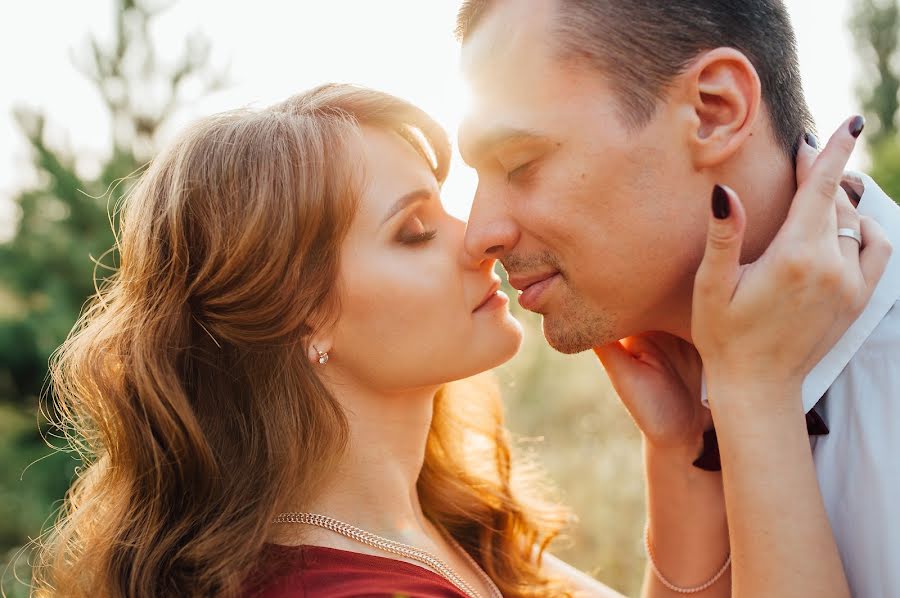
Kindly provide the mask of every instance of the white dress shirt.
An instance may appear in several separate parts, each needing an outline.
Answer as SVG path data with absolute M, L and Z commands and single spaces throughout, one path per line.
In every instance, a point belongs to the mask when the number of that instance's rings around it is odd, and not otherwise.
M 802 387 L 802 398 L 806 413 L 814 408 L 823 416 L 830 433 L 811 438 L 818 481 L 853 596 L 859 598 L 900 597 L 900 207 L 867 176 L 851 172 L 845 179 L 861 197 L 857 211 L 879 222 L 895 249 L 871 299 L 863 312 L 831 350 L 808 375 Z M 705 384 L 702 397 L 706 404 Z
M 859 213 L 877 220 L 895 247 L 886 270 L 865 310 L 845 334 L 808 376 L 803 385 L 803 403 L 808 412 L 824 394 L 823 404 L 817 409 L 824 417 L 830 434 L 813 438 L 813 455 L 821 490 L 853 596 L 863 598 L 900 597 L 900 207 L 879 188 L 871 178 L 861 175 L 850 175 L 853 187 L 860 187 Z

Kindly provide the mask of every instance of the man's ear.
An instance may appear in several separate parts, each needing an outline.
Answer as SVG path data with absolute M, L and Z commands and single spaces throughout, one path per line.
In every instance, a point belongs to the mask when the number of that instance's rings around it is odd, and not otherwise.
M 718 48 L 703 53 L 677 78 L 676 83 L 687 116 L 686 125 L 687 144 L 695 167 L 702 168 L 715 167 L 732 157 L 743 145 L 756 128 L 761 106 L 761 83 L 756 69 L 744 54 L 734 48 Z

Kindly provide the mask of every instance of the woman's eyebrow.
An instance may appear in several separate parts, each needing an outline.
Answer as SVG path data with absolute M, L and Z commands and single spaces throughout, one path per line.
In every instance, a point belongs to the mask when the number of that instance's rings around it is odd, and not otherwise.
M 432 190 L 423 188 L 405 194 L 396 201 L 389 209 L 381 224 L 382 225 L 413 203 L 430 199 L 433 195 Z

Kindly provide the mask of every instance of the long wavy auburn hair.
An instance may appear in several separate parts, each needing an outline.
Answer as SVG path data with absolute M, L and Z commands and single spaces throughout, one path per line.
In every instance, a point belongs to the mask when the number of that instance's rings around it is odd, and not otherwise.
M 340 247 L 354 214 L 361 186 L 353 167 L 363 124 L 398 132 L 428 161 L 439 183 L 447 176 L 450 146 L 444 131 L 421 110 L 388 94 L 346 85 L 325 85 L 262 111 L 241 110 L 210 117 L 191 127 L 150 165 L 121 207 L 117 244 L 120 265 L 89 303 L 71 335 L 54 356 L 51 369 L 53 412 L 84 463 L 55 525 L 40 542 L 32 590 L 37 596 L 237 596 L 259 564 L 271 521 L 288 495 L 311 497 L 346 445 L 349 429 L 339 404 L 321 383 L 307 357 L 306 337 L 340 313 L 338 279 Z M 418 489 L 426 516 L 454 536 L 488 573 L 507 597 L 565 595 L 567 590 L 540 572 L 541 554 L 568 519 L 566 511 L 543 500 L 533 468 L 514 465 L 497 390 L 480 378 L 447 385 L 438 392 Z

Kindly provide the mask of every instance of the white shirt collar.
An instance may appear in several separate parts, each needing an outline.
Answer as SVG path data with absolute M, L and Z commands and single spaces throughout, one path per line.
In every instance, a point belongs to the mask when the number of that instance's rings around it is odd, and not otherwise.
M 895 249 L 879 282 L 869 302 L 863 312 L 819 363 L 809 373 L 802 386 L 802 399 L 805 412 L 809 412 L 821 399 L 882 319 L 900 298 L 900 207 L 878 187 L 870 177 L 859 173 L 847 173 L 845 180 L 858 190 L 861 197 L 858 207 L 859 213 L 875 220 L 881 225 Z M 701 395 L 703 403 L 708 406 L 705 378 L 702 382 Z
M 858 207 L 860 215 L 868 216 L 880 224 L 895 249 L 871 299 L 862 313 L 833 347 L 808 375 L 803 384 L 802 393 L 804 408 L 807 413 L 819 401 L 890 309 L 900 298 L 900 207 L 868 176 L 858 173 L 847 173 L 846 178 L 853 187 L 862 188 L 861 198 Z

